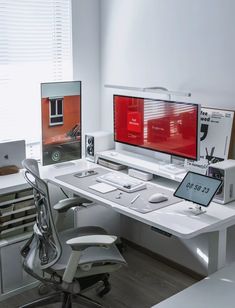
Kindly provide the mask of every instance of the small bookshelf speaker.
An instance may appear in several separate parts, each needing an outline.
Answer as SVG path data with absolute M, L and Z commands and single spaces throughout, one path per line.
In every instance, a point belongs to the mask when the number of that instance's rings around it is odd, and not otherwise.
M 91 161 L 94 162 L 96 153 L 107 150 L 110 150 L 114 148 L 114 145 L 113 134 L 109 132 L 99 131 L 91 133 L 87 133 L 85 136 L 85 155 L 86 159 Z

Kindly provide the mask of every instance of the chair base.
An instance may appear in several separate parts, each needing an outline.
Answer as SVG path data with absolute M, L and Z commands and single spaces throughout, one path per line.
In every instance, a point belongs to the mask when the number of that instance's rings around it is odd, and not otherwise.
M 58 303 L 62 303 L 61 308 L 72 308 L 72 303 L 76 303 L 80 304 L 87 305 L 87 307 L 102 308 L 103 306 L 98 302 L 87 297 L 80 293 L 74 294 L 64 291 L 58 288 L 52 284 L 45 283 L 40 285 L 38 289 L 38 294 L 44 296 L 28 304 L 18 307 L 21 308 L 29 308 L 44 307 L 42 306 Z M 107 273 L 105 274 L 101 274 L 80 278 L 79 282 L 82 292 L 88 290 L 92 287 L 98 282 L 102 282 L 102 285 L 96 289 L 97 295 L 101 298 L 111 290 L 111 286 L 109 282 L 109 274 Z M 52 291 L 53 289 L 53 293 L 49 293 Z
M 97 302 L 81 294 L 76 295 L 60 291 L 47 296 L 43 297 L 28 304 L 18 307 L 21 308 L 31 308 L 42 307 L 50 304 L 61 303 L 61 308 L 72 308 L 72 303 L 76 303 L 80 304 L 87 305 L 87 307 L 102 308 L 104 308 L 104 306 Z

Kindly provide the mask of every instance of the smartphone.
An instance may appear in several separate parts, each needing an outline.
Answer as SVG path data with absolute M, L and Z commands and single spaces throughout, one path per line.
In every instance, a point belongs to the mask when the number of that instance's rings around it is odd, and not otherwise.
M 98 172 L 94 170 L 87 170 L 74 174 L 75 177 L 82 178 L 95 175 L 99 173 Z

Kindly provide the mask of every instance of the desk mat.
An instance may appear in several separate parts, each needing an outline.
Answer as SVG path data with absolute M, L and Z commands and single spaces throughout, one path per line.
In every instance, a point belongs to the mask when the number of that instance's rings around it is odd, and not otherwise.
M 89 170 L 95 170 L 96 174 L 80 178 L 75 176 L 78 172 L 71 173 L 65 175 L 57 176 L 56 179 L 93 194 L 118 204 L 125 207 L 132 209 L 141 213 L 147 213 L 177 203 L 183 200 L 173 196 L 173 192 L 163 188 L 147 183 L 147 188 L 139 191 L 130 193 L 122 191 L 118 189 L 114 191 L 106 193 L 101 193 L 88 187 L 98 183 L 96 180 L 97 177 L 111 171 L 103 168 L 97 167 Z M 168 198 L 168 200 L 158 203 L 152 203 L 148 202 L 148 198 L 155 193 L 161 193 L 165 194 Z M 137 200 L 133 203 L 130 202 L 138 195 L 140 195 Z

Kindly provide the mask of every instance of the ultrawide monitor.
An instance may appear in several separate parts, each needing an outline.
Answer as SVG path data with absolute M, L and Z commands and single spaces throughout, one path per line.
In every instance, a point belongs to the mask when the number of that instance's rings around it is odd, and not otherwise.
M 114 141 L 147 149 L 185 158 L 193 160 L 199 159 L 199 137 L 200 105 L 196 104 L 168 101 L 118 95 L 114 95 Z
M 174 196 L 178 197 L 185 200 L 207 207 L 210 203 L 220 186 L 221 186 L 222 182 L 221 180 L 192 172 L 188 172 L 185 177 L 180 184 L 174 194 Z
M 42 124 L 42 164 L 45 165 L 58 163 L 81 158 L 81 81 L 72 81 L 70 82 L 64 82 L 42 83 L 41 86 L 41 102 Z

